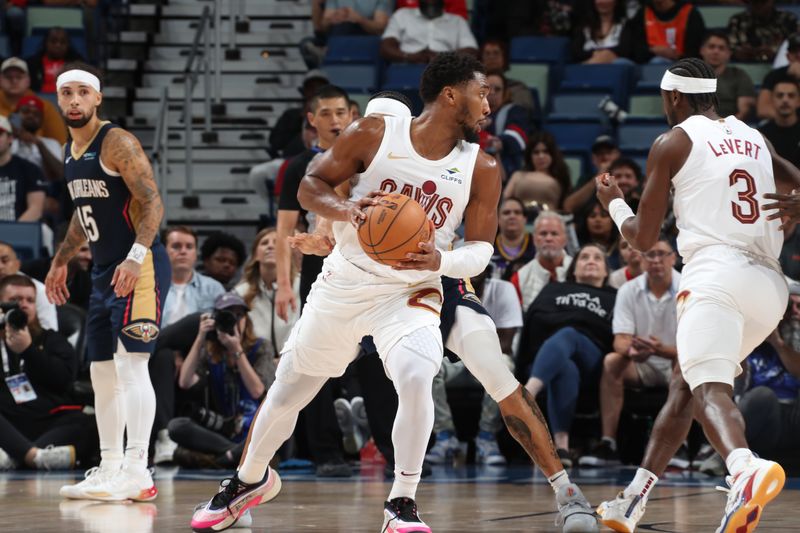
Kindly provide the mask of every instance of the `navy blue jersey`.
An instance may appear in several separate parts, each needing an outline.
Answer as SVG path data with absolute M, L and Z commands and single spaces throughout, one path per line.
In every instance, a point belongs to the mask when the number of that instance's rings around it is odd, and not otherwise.
M 139 212 L 138 203 L 134 201 L 129 189 L 119 173 L 110 171 L 101 164 L 101 148 L 104 140 L 109 131 L 117 126 L 108 122 L 104 122 L 94 138 L 82 152 L 73 152 L 71 139 L 65 146 L 65 169 L 64 173 L 69 193 L 72 199 L 81 224 L 89 242 L 95 264 L 101 266 L 110 265 L 124 260 L 135 241 Z

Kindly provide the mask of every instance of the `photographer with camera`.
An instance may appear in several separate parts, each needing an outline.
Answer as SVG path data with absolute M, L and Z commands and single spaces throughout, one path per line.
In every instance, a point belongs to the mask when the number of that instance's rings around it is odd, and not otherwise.
M 275 377 L 275 363 L 266 340 L 255 336 L 246 303 L 237 293 L 227 292 L 216 298 L 213 314 L 202 314 L 197 336 L 180 370 L 178 384 L 181 389 L 191 389 L 204 399 L 203 405 L 194 405 L 189 416 L 172 419 L 168 425 L 170 438 L 179 444 L 173 457 L 176 463 L 184 467 L 231 468 L 238 464 L 246 436 L 259 404 Z
M 63 469 L 75 467 L 76 457 L 87 461 L 98 453 L 98 438 L 93 418 L 81 412 L 82 406 L 71 405 L 69 394 L 78 369 L 78 358 L 68 340 L 59 333 L 42 327 L 36 314 L 36 287 L 31 279 L 23 275 L 14 274 L 4 277 L 0 283 L 0 309 L 2 309 L 0 354 L 2 359 L 3 382 L 0 393 L 0 468 L 27 467 L 41 469 Z

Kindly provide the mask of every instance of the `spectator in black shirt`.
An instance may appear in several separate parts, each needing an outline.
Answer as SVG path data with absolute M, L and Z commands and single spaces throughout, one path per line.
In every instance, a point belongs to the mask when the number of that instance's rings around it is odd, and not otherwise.
M 612 349 L 612 317 L 616 291 L 606 286 L 609 272 L 604 249 L 596 244 L 588 244 L 581 248 L 567 271 L 566 281 L 562 283 L 550 283 L 544 287 L 527 311 L 517 353 L 516 376 L 534 396 L 546 389 L 549 422 L 554 434 L 554 441 L 565 467 L 572 466 L 569 451 L 569 433 L 580 388 L 598 384 L 602 369 L 603 356 Z
M 47 185 L 41 171 L 33 164 L 13 154 L 11 149 L 13 141 L 12 128 L 6 117 L 0 115 L 0 220 L 11 221 L 24 221 L 33 222 L 41 220 L 45 201 L 45 190 Z
M 800 88 L 797 81 L 786 79 L 775 84 L 772 94 L 772 106 L 775 110 L 773 119 L 758 129 L 772 143 L 778 155 L 788 160 L 796 166 L 800 166 L 800 120 L 797 113 L 800 106 Z
M 229 291 L 236 284 L 236 274 L 246 260 L 246 250 L 242 241 L 233 235 L 223 232 L 215 232 L 208 236 L 201 247 L 201 257 L 203 265 L 202 273 L 218 281 Z
M 790 64 L 786 66 L 771 70 L 765 77 L 761 85 L 757 101 L 757 114 L 758 118 L 762 118 L 770 119 L 774 117 L 775 111 L 772 99 L 772 92 L 776 84 L 780 81 L 789 79 L 800 83 L 800 33 L 794 33 L 788 39 L 788 48 L 786 56 Z
M 298 89 L 302 95 L 303 103 L 302 107 L 295 107 L 287 109 L 282 113 L 273 127 L 269 139 L 269 151 L 272 158 L 282 157 L 287 158 L 295 156 L 303 152 L 305 148 L 302 137 L 304 121 L 309 110 L 310 101 L 320 88 L 328 83 L 328 77 L 320 70 L 312 70 L 306 74 L 302 87 Z
M 36 314 L 36 288 L 31 279 L 19 274 L 5 277 L 0 283 L 0 301 L 16 302 L 28 321 L 26 327 L 14 328 L 11 319 L 0 332 L 2 336 L 2 367 L 4 380 L 0 381 L 0 469 L 17 466 L 44 469 L 73 468 L 76 458 L 88 461 L 98 453 L 98 439 L 94 419 L 82 413 L 80 405 L 72 405 L 70 394 L 78 367 L 78 357 L 67 339 L 58 333 L 41 327 Z
M 798 224 L 794 224 L 786 229 L 784 233 L 785 238 L 779 259 L 783 273 L 788 277 L 796 281 L 800 281 L 800 232 Z

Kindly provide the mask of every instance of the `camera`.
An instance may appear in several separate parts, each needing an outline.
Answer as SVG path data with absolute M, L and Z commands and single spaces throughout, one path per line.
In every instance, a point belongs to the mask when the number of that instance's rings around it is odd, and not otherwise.
M 233 437 L 241 433 L 242 427 L 242 418 L 237 416 L 228 417 L 202 406 L 193 403 L 188 409 L 190 418 L 200 425 L 219 434 Z
M 230 335 L 235 335 L 235 329 L 238 318 L 236 314 L 226 309 L 219 309 L 214 311 L 212 317 L 215 322 L 215 328 L 207 333 L 206 338 L 208 340 L 218 341 L 218 336 L 217 332 L 220 331 Z
M 15 302 L 0 302 L 0 328 L 5 328 L 7 323 L 13 330 L 20 330 L 26 327 L 28 323 L 28 318 L 26 313 L 20 309 L 18 304 Z

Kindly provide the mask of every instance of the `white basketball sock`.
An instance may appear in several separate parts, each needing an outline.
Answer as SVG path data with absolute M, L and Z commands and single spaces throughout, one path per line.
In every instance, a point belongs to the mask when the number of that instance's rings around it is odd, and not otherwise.
M 385 365 L 398 393 L 398 408 L 393 428 L 392 437 L 395 453 L 395 479 L 388 500 L 400 497 L 415 498 L 416 490 L 420 480 L 423 461 L 434 420 L 434 406 L 432 396 L 432 382 L 440 367 L 434 363 L 436 352 L 441 362 L 442 347 L 433 327 L 427 327 L 418 330 L 403 338 L 390 350 L 385 359 Z
M 251 425 L 248 445 L 245 450 L 243 459 L 238 469 L 238 478 L 243 482 L 249 484 L 258 482 L 263 479 L 270 461 L 279 447 L 289 438 L 296 424 L 298 413 L 314 398 L 328 378 L 297 373 L 293 368 L 292 351 L 282 354 L 276 373 L 276 380 L 270 388 Z
M 125 427 L 125 412 L 122 405 L 124 401 L 120 384 L 117 379 L 116 367 L 113 360 L 91 362 L 90 369 L 91 382 L 94 392 L 94 401 L 95 415 L 99 438 L 101 457 L 101 465 L 105 468 L 117 470 L 122 465 L 123 457 L 123 442 Z
M 156 400 L 149 374 L 148 365 L 149 353 L 131 353 L 126 351 L 120 342 L 118 353 L 113 357 L 117 372 L 117 379 L 121 386 L 124 399 L 123 406 L 125 414 L 127 438 L 123 465 L 128 468 L 142 470 L 147 468 L 149 442 L 155 415 Z
M 557 472 L 548 478 L 548 481 L 555 492 L 558 492 L 559 489 L 570 484 L 570 480 L 566 470 L 562 470 Z
M 651 472 L 643 468 L 638 468 L 634 478 L 630 484 L 623 491 L 625 497 L 639 496 L 646 501 L 650 492 L 657 482 L 659 478 Z
M 730 474 L 734 477 L 744 470 L 753 457 L 753 453 L 747 448 L 737 448 L 730 452 L 725 461 Z

